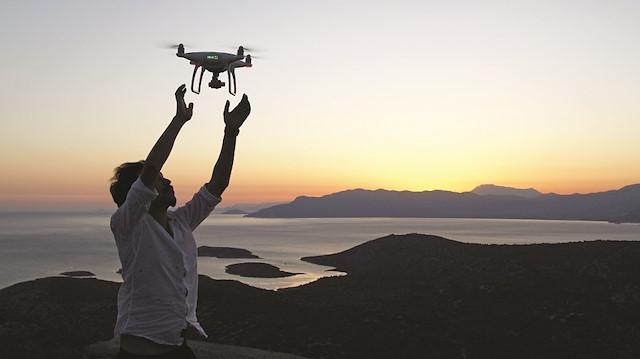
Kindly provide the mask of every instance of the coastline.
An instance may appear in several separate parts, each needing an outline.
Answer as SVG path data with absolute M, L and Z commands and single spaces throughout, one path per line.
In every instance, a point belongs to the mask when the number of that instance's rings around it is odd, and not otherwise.
M 268 280 L 260 280 L 239 277 L 225 272 L 225 266 L 242 260 L 203 257 L 198 260 L 200 273 L 218 279 L 238 280 L 249 285 L 272 290 L 299 285 L 313 281 L 326 274 L 327 268 L 299 260 L 303 257 L 338 252 L 390 233 L 431 233 L 467 243 L 519 244 L 544 242 L 551 243 L 590 240 L 640 240 L 640 228 L 638 224 L 612 224 L 604 222 L 472 219 L 375 219 L 371 218 L 347 219 L 260 219 L 214 213 L 200 225 L 196 238 L 199 246 L 246 248 L 266 262 L 288 272 L 307 274 Z M 96 274 L 96 278 L 120 282 L 118 255 L 108 223 L 109 216 L 96 214 L 78 215 L 52 215 L 0 218 L 0 245 L 3 249 L 0 258 L 3 274 L 0 279 L 0 288 L 32 279 L 58 275 L 63 272 L 85 270 Z
M 210 336 L 209 341 L 217 344 L 257 348 L 313 358 L 393 357 L 414 358 L 459 358 L 463 354 L 476 358 L 516 357 L 525 358 L 558 358 L 571 357 L 594 358 L 640 357 L 640 262 L 640 242 L 602 241 L 521 245 L 486 245 L 462 243 L 435 236 L 412 234 L 378 238 L 340 253 L 304 258 L 348 272 L 347 276 L 324 278 L 303 286 L 273 291 L 254 288 L 238 282 L 200 277 L 198 317 Z M 13 285 L 0 291 L 0 299 L 4 330 L 0 342 L 9 354 L 28 346 L 32 357 L 78 357 L 85 345 L 110 339 L 116 312 L 115 300 L 118 284 L 95 279 L 47 278 Z

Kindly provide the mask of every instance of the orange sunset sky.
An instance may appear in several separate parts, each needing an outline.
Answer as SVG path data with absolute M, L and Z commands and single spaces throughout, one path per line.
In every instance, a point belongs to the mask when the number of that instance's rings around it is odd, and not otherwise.
M 283 202 L 300 195 L 317 196 L 354 188 L 422 191 L 439 189 L 463 192 L 485 183 L 566 194 L 598 192 L 640 182 L 640 21 L 640 2 L 631 1 L 348 1 L 244 1 L 242 6 L 228 2 L 194 1 L 188 3 L 141 1 L 23 1 L 0 4 L 2 101 L 0 211 L 114 209 L 107 189 L 114 166 L 145 157 L 174 114 L 173 91 L 182 83 L 190 84 L 192 67 L 164 45 L 184 42 L 188 51 L 234 51 L 239 44 L 256 50 L 253 69 L 237 69 L 238 94 L 248 93 L 253 112 L 241 130 L 231 184 L 223 196 L 223 207 L 238 203 Z M 180 204 L 208 179 L 221 145 L 223 127 L 222 112 L 225 101 L 239 102 L 224 89 L 205 89 L 198 95 L 188 92 L 187 101 L 194 102 L 194 116 L 181 133 L 162 173 L 173 181 Z

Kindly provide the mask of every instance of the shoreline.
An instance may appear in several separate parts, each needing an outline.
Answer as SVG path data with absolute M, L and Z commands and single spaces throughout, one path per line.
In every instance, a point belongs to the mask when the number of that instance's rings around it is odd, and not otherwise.
M 11 280 L 1 284 L 0 289 L 19 283 L 35 279 L 56 276 L 63 272 L 85 271 L 95 273 L 96 278 L 120 283 L 122 280 L 120 274 L 116 273 L 120 267 L 118 262 L 116 250 L 109 245 L 109 249 L 113 251 L 112 261 L 113 265 L 106 267 L 97 267 L 90 265 L 80 265 L 74 264 L 70 266 L 61 266 L 55 267 L 51 264 L 48 265 L 49 270 L 39 270 L 35 273 L 22 272 L 16 271 L 15 267 L 5 268 L 5 278 L 11 278 Z M 229 257 L 206 255 L 203 256 L 199 255 L 199 273 L 214 278 L 229 280 L 238 280 L 246 284 L 270 290 L 276 290 L 280 288 L 285 288 L 311 282 L 320 278 L 334 276 L 336 273 L 328 273 L 329 268 L 317 268 L 312 279 L 302 279 L 299 284 L 289 281 L 282 284 L 273 283 L 263 286 L 258 282 L 254 280 L 259 278 L 234 276 L 228 275 L 224 269 L 227 265 L 240 262 L 233 262 L 234 259 L 242 260 L 241 256 L 233 257 Z M 504 244 L 523 245 L 557 243 L 587 242 L 604 240 L 607 241 L 640 241 L 640 238 L 620 239 L 615 236 L 611 239 L 600 239 L 607 236 L 603 234 L 596 237 L 584 240 L 559 240 L 555 238 L 533 242 L 527 237 L 533 237 L 525 235 L 522 243 L 506 242 L 497 240 L 490 244 Z M 490 223 L 494 221 L 498 221 L 505 225 L 509 225 L 513 224 L 515 229 L 528 224 L 535 224 L 539 222 L 538 220 L 508 220 L 496 219 L 492 220 L 482 219 L 465 219 L 463 223 L 467 222 L 469 226 L 476 226 L 477 223 Z M 290 260 L 275 258 L 265 260 L 267 263 L 275 266 L 286 272 L 296 273 L 305 272 L 311 268 L 304 270 L 286 268 L 294 262 Z M 599 222 L 600 224 L 609 226 L 632 229 L 631 235 L 637 236 L 640 231 L 636 232 L 635 230 L 640 224 L 632 223 L 616 224 L 604 222 Z M 212 273 L 211 268 L 212 262 L 207 262 L 210 258 L 215 258 L 219 263 L 219 275 Z M 558 231 L 562 230 L 563 225 L 572 221 L 550 221 L 544 220 L 544 222 L 550 222 L 555 223 Z M 472 239 L 460 240 L 456 239 L 457 241 L 470 244 L 477 243 L 485 243 Z M 231 246 L 214 247 L 224 252 L 227 248 L 234 251 L 239 249 Z M 29 266 L 22 264 L 24 269 L 37 268 L 37 264 L 32 264 Z M 595 222 L 590 221 L 577 221 L 577 222 L 588 225 Z M 211 243 L 205 240 L 199 240 L 198 243 Z M 23 258 L 23 253 L 16 253 L 16 254 Z M 231 215 L 218 215 L 224 218 Z M 209 225 L 218 226 L 217 222 Z M 240 249 L 240 250 L 253 254 L 247 250 Z M 205 244 L 200 247 L 210 247 Z M 280 265 L 286 262 L 285 267 Z M 362 222 L 368 224 L 369 221 Z M 106 240 L 110 243 L 110 238 Z M 319 270 L 324 271 L 320 274 Z M 55 238 L 59 236 L 54 234 Z
M 302 286 L 272 291 L 254 288 L 236 281 L 216 280 L 200 275 L 198 317 L 213 343 L 264 349 L 311 358 L 377 358 L 400 357 L 413 358 L 425 353 L 435 357 L 460 357 L 462 352 L 475 358 L 516 357 L 532 358 L 597 357 L 640 357 L 640 269 L 640 241 L 591 241 L 554 244 L 506 245 L 467 244 L 427 234 L 386 235 L 338 253 L 305 258 L 347 271 L 347 276 L 324 278 Z M 0 299 L 4 332 L 1 342 L 8 348 L 22 349 L 28 343 L 36 359 L 41 352 L 55 358 L 81 352 L 84 345 L 110 339 L 116 314 L 115 299 L 119 284 L 96 279 L 47 278 L 18 284 L 0 290 Z

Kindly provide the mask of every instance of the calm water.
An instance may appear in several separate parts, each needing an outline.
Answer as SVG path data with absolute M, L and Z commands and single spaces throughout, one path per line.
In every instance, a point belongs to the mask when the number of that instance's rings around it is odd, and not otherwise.
M 326 270 L 331 268 L 301 262 L 300 257 L 339 252 L 370 240 L 390 234 L 420 233 L 437 235 L 463 242 L 493 244 L 551 243 L 594 240 L 640 240 L 640 224 L 612 224 L 604 222 L 519 220 L 469 219 L 365 218 L 305 219 L 270 219 L 248 218 L 237 215 L 213 214 L 194 232 L 199 245 L 220 246 L 244 248 L 259 256 L 261 260 L 199 258 L 199 273 L 218 279 L 233 279 L 255 286 L 270 289 L 299 285 L 327 275 L 336 275 Z M 0 288 L 19 282 L 75 270 L 86 270 L 95 273 L 98 278 L 116 281 L 122 280 L 116 272 L 120 267 L 116 248 L 109 227 L 110 213 L 0 213 Z M 302 274 L 286 278 L 272 279 L 254 279 L 225 274 L 225 265 L 247 261 L 258 261 L 272 264 L 286 271 Z

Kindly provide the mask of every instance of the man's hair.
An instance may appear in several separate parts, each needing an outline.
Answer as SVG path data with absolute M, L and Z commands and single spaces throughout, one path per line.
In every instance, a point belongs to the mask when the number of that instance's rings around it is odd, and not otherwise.
M 111 179 L 110 192 L 115 203 L 120 207 L 125 201 L 127 195 L 132 185 L 140 175 L 144 166 L 145 161 L 142 160 L 137 162 L 131 162 L 123 163 L 114 170 L 114 175 Z

